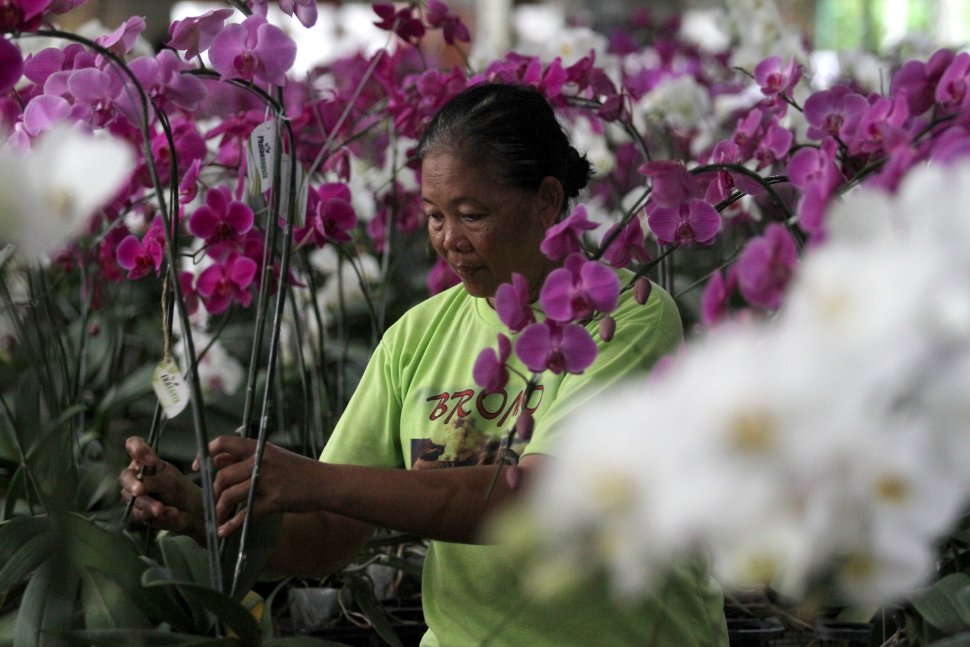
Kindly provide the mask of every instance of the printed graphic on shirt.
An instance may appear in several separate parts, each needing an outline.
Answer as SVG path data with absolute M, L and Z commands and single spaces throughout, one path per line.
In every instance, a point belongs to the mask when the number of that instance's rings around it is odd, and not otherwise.
M 513 395 L 504 390 L 486 394 L 484 390 L 469 389 L 435 394 L 427 398 L 430 437 L 412 439 L 410 448 L 412 469 L 430 469 L 471 465 L 494 464 L 500 455 L 505 463 L 516 464 L 527 442 L 513 436 L 512 446 L 503 453 L 502 448 L 508 435 L 508 431 L 523 410 L 533 414 L 541 405 L 544 389 L 540 384 L 533 392 L 526 404 L 524 389 Z

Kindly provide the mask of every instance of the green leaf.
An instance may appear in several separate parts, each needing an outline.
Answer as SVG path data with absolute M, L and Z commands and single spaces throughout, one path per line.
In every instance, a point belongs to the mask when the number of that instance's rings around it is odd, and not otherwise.
M 81 591 L 81 600 L 86 628 L 91 629 L 117 629 L 122 628 L 151 627 L 148 619 L 129 598 L 128 594 L 114 580 L 98 571 L 89 570 L 84 573 Z
M 12 645 L 15 634 L 18 611 L 19 610 L 15 609 L 4 614 L 0 615 L 0 645 Z
M 57 516 L 57 524 L 64 539 L 72 565 L 80 572 L 84 569 L 96 570 L 107 575 L 117 582 L 128 594 L 132 602 L 150 618 L 163 620 L 170 623 L 176 630 L 191 632 L 197 629 L 193 620 L 166 591 L 147 589 L 140 584 L 145 565 L 130 542 L 120 534 L 112 533 L 98 527 L 92 522 L 76 515 L 66 514 Z
M 132 645 L 139 645 L 143 647 L 162 647 L 172 645 L 190 645 L 194 647 L 227 647 L 240 645 L 240 641 L 232 638 L 211 638 L 197 635 L 168 632 L 156 629 L 152 630 L 136 629 L 106 629 L 102 630 L 86 630 L 70 632 L 70 636 L 82 644 L 115 647 L 128 647 Z
M 4 505 L 0 522 L 13 518 L 15 508 L 19 499 L 26 497 L 25 486 L 25 471 L 22 466 L 16 469 L 8 485 L 5 495 Z
M 197 544 L 192 538 L 182 535 L 166 535 L 158 538 L 158 545 L 165 565 L 173 574 L 176 579 L 199 583 L 207 583 L 209 578 L 207 551 Z
M 259 645 L 261 637 L 259 625 L 247 609 L 228 596 L 206 585 L 194 582 L 173 580 L 166 569 L 153 568 L 145 571 L 142 581 L 146 588 L 160 588 L 175 587 L 186 599 L 190 605 L 200 605 L 210 611 L 238 636 L 244 645 Z
M 930 644 L 930 647 L 970 647 L 970 632 L 966 632 L 937 641 Z
M 59 633 L 72 628 L 74 616 L 74 598 L 80 581 L 75 575 L 62 568 L 57 560 L 51 560 L 42 565 L 31 578 L 21 598 L 15 633 L 14 643 L 15 647 L 51 647 L 68 644 L 68 640 Z
M 268 640 L 263 643 L 264 647 L 350 647 L 347 644 L 308 636 L 289 636 Z
M 927 623 L 937 629 L 945 631 L 960 628 L 970 627 L 970 608 L 968 599 L 960 593 L 970 587 L 970 576 L 962 573 L 953 573 L 942 578 L 931 586 L 914 596 L 912 600 L 913 606 Z
M 50 547 L 43 542 L 51 540 L 49 532 L 51 527 L 48 519 L 24 516 L 12 519 L 0 525 L 0 587 L 0 592 L 5 592 L 22 581 L 24 577 L 49 556 Z

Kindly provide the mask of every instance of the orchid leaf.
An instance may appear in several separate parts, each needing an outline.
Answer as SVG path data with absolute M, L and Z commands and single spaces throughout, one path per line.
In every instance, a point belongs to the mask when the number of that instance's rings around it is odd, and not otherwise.
M 970 647 L 970 632 L 965 632 L 936 641 L 930 644 L 930 647 Z
M 53 542 L 53 537 L 50 533 L 50 524 L 46 519 L 31 517 L 17 517 L 0 526 L 0 592 L 6 591 L 20 583 L 25 577 L 49 557 Z
M 348 647 L 347 644 L 309 636 L 289 636 L 268 640 L 263 643 L 263 647 Z
M 184 596 L 190 605 L 198 605 L 210 611 L 238 636 L 244 645 L 259 645 L 261 637 L 259 625 L 247 609 L 228 596 L 206 585 L 193 582 L 171 579 L 171 574 L 167 569 L 153 568 L 145 571 L 142 580 L 143 585 L 149 589 L 161 589 L 173 587 Z
M 14 640 L 16 647 L 30 647 L 54 644 L 45 634 L 70 630 L 74 619 L 74 599 L 80 581 L 76 575 L 61 567 L 59 560 L 50 560 L 40 566 L 28 583 L 20 602 Z
M 282 514 L 271 514 L 258 517 L 251 517 L 248 529 L 245 560 L 235 588 L 235 599 L 241 599 L 256 582 L 276 544 L 282 525 Z M 240 544 L 241 532 L 237 532 L 226 539 L 222 552 L 223 564 L 222 568 L 225 590 L 230 590 L 232 584 Z
M 145 614 L 130 600 L 127 592 L 107 575 L 95 570 L 89 570 L 84 573 L 81 590 L 81 600 L 86 628 L 91 629 L 114 629 L 140 627 L 149 628 L 150 624 Z
M 965 595 L 960 594 L 970 588 L 970 576 L 963 573 L 953 573 L 942 578 L 934 584 L 913 597 L 912 602 L 913 606 L 926 622 L 935 628 L 944 631 L 970 627 L 970 608 Z
M 157 629 L 150 630 L 138 629 L 104 629 L 100 630 L 84 630 L 71 632 L 69 636 L 85 644 L 113 647 L 127 647 L 131 645 L 139 645 L 145 647 L 162 647 L 170 645 L 190 645 L 194 647 L 226 647 L 240 645 L 239 640 L 232 638 L 213 638 L 189 634 L 170 632 Z

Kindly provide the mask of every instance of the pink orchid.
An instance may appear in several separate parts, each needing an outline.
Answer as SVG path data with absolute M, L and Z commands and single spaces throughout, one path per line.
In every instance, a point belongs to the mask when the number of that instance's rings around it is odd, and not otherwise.
M 0 4 L 0 33 L 23 32 L 35 31 L 40 27 L 43 13 L 50 4 L 52 0 L 3 0 Z
M 761 87 L 762 92 L 767 96 L 788 95 L 801 78 L 802 68 L 792 58 L 783 68 L 781 58 L 777 56 L 771 56 L 760 62 L 754 69 L 754 76 L 756 81 Z
M 95 42 L 107 49 L 117 56 L 122 58 L 131 51 L 140 35 L 145 31 L 146 25 L 145 18 L 138 16 L 133 16 L 120 25 L 115 31 L 110 34 L 96 38 Z
M 509 372 L 507 366 L 507 362 L 511 352 L 511 342 L 508 337 L 503 334 L 498 334 L 498 352 L 491 348 L 484 348 L 477 357 L 473 367 L 473 377 L 476 383 L 483 388 L 486 394 L 496 392 L 504 388 L 509 381 Z
M 6 38 L 0 38 L 0 95 L 4 94 L 18 82 L 23 71 L 23 60 L 19 49 Z
M 675 207 L 667 208 L 648 204 L 648 225 L 661 244 L 685 244 L 696 243 L 702 245 L 712 244 L 720 228 L 720 215 L 711 204 L 701 199 L 693 199 Z
M 453 271 L 445 260 L 441 257 L 437 257 L 435 262 L 429 272 L 427 279 L 428 290 L 431 295 L 437 294 L 447 289 L 460 283 L 460 277 Z
M 952 59 L 943 72 L 936 87 L 934 97 L 937 103 L 945 110 L 949 112 L 955 112 L 965 109 L 970 103 L 970 62 L 970 53 L 962 50 Z
M 196 288 L 208 312 L 212 314 L 222 313 L 234 300 L 244 307 L 248 307 L 252 300 L 252 294 L 248 288 L 252 283 L 258 267 L 256 262 L 246 256 L 232 255 L 223 262 L 213 264 L 200 274 L 197 281 Z
M 682 162 L 662 160 L 643 163 L 639 169 L 640 174 L 653 178 L 651 194 L 651 201 L 659 207 L 675 207 L 691 199 L 699 197 L 702 193 L 697 178 L 689 172 Z
M 528 325 L 535 322 L 535 314 L 531 306 L 530 291 L 526 278 L 518 273 L 512 273 L 512 283 L 502 283 L 497 289 L 495 295 L 495 308 L 501 321 L 514 333 L 521 331 Z
M 209 55 L 212 66 L 220 75 L 223 80 L 237 78 L 258 83 L 281 85 L 285 82 L 285 74 L 292 66 L 296 57 L 296 45 L 281 29 L 267 22 L 265 18 L 257 15 L 251 15 L 240 24 L 229 24 L 215 37 L 209 49 Z
M 634 260 L 640 263 L 648 261 L 650 256 L 644 244 L 644 234 L 638 217 L 632 217 L 628 223 L 617 233 L 607 248 L 603 250 L 601 259 L 613 267 L 624 268 Z M 620 227 L 620 222 L 610 227 L 604 236 L 604 241 L 610 239 Z
M 955 53 L 949 49 L 939 49 L 926 62 L 915 60 L 908 61 L 901 66 L 892 79 L 890 95 L 895 96 L 905 96 L 910 114 L 915 116 L 922 115 L 934 105 L 936 87 L 942 75 L 955 57 Z
M 201 159 L 195 159 L 185 172 L 179 184 L 179 203 L 183 205 L 193 202 L 197 196 L 198 192 L 198 184 L 201 167 Z
M 185 59 L 191 59 L 208 50 L 216 36 L 221 32 L 226 19 L 233 15 L 233 10 L 228 8 L 210 10 L 202 15 L 172 22 L 169 29 L 170 37 L 167 45 L 176 51 L 184 51 Z
M 790 158 L 787 169 L 788 177 L 792 184 L 801 190 L 803 194 L 798 207 L 800 227 L 815 238 L 820 237 L 822 233 L 822 218 L 829 199 L 840 182 L 841 174 L 836 163 L 836 141 L 830 137 L 823 141 L 819 149 L 807 147 L 799 149 Z
M 910 115 L 905 95 L 901 94 L 894 98 L 880 97 L 876 98 L 868 112 L 860 120 L 857 131 L 857 136 L 853 143 L 852 152 L 857 153 L 897 152 L 901 149 L 910 145 L 912 139 L 906 127 Z
M 425 34 L 425 28 L 420 19 L 412 14 L 412 9 L 409 5 L 396 10 L 393 4 L 376 3 L 371 6 L 380 19 L 373 23 L 380 29 L 394 32 L 403 40 L 415 45 Z
M 190 233 L 204 240 L 207 246 L 210 246 L 209 254 L 215 257 L 226 251 L 226 243 L 235 243 L 253 227 L 254 215 L 250 207 L 244 203 L 232 199 L 228 188 L 221 186 L 206 191 L 205 203 L 194 211 L 188 221 L 188 228 Z
M 121 240 L 116 250 L 117 261 L 120 266 L 128 271 L 128 278 L 133 280 L 144 276 L 153 269 L 157 273 L 160 269 L 164 253 L 164 235 L 160 219 L 155 219 L 140 242 L 135 235 L 130 235 Z
M 351 203 L 351 191 L 345 183 L 324 183 L 314 191 L 311 191 L 308 207 L 310 211 L 306 229 L 296 234 L 296 240 L 303 241 L 312 236 L 317 246 L 323 246 L 326 241 L 337 242 L 348 242 L 352 239 L 348 232 L 357 226 L 358 220 L 355 210 Z
M 426 18 L 430 27 L 442 29 L 444 40 L 450 45 L 454 45 L 456 41 L 469 42 L 471 38 L 469 31 L 459 16 L 451 12 L 447 6 L 438 0 L 428 0 Z
M 764 136 L 759 142 L 754 154 L 755 158 L 758 162 L 757 169 L 760 170 L 773 164 L 784 160 L 788 154 L 794 139 L 794 135 L 790 129 L 782 127 L 776 123 L 772 123 L 767 128 Z
M 732 266 L 726 279 L 720 271 L 716 271 L 711 277 L 703 292 L 701 300 L 701 318 L 704 324 L 710 326 L 722 320 L 727 314 L 729 301 L 737 286 L 737 280 L 734 266 Z
M 583 204 L 576 206 L 567 218 L 551 227 L 546 231 L 544 239 L 540 246 L 541 251 L 547 258 L 554 260 L 564 257 L 571 253 L 581 251 L 582 247 L 581 241 L 584 231 L 596 229 L 599 225 L 590 221 L 587 216 L 587 210 Z
M 828 136 L 836 137 L 848 143 L 854 136 L 859 121 L 869 108 L 868 101 L 861 95 L 853 92 L 844 85 L 837 85 L 828 90 L 816 92 L 807 98 L 804 105 L 804 114 L 809 126 L 807 134 L 810 138 L 820 140 Z
M 793 275 L 797 261 L 797 249 L 794 239 L 785 227 L 777 223 L 770 223 L 766 228 L 763 236 L 757 237 L 748 242 L 736 263 L 738 287 L 743 297 L 750 303 L 769 309 L 777 309 Z
M 591 317 L 595 311 L 609 312 L 616 308 L 620 287 L 619 279 L 614 272 L 599 262 L 587 260 L 581 253 L 574 253 L 567 258 L 563 266 L 552 271 L 547 277 L 540 293 L 539 300 L 548 318 L 560 322 L 578 321 Z
M 523 330 L 516 343 L 515 350 L 520 360 L 533 372 L 549 370 L 556 374 L 566 373 L 581 373 L 594 362 L 597 352 L 597 347 L 589 332 L 583 327 L 577 324 L 561 324 L 551 320 L 533 324 Z
M 190 67 L 183 63 L 173 51 L 164 49 L 154 57 L 139 57 L 128 63 L 131 71 L 148 93 L 151 98 L 157 105 L 165 107 L 169 103 L 188 111 L 194 111 L 207 95 L 203 82 L 195 76 L 180 73 Z
M 309 28 L 316 24 L 318 16 L 317 4 L 317 0 L 279 0 L 280 9 L 287 15 L 295 15 L 304 27 Z

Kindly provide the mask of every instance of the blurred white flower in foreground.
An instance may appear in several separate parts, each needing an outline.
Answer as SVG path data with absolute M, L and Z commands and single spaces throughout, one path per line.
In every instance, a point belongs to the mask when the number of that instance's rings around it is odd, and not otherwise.
M 0 243 L 13 243 L 21 259 L 29 261 L 39 260 L 64 246 L 83 231 L 93 213 L 113 197 L 134 167 L 134 155 L 128 145 L 116 139 L 90 135 L 66 126 L 59 126 L 45 133 L 30 151 L 20 152 L 8 147 L 0 148 Z
M 928 167 L 912 171 L 894 197 L 868 188 L 858 189 L 830 212 L 831 234 L 825 245 L 808 252 L 782 311 L 772 322 L 728 324 L 685 346 L 663 370 L 613 392 L 572 420 L 556 453 L 558 459 L 537 486 L 524 519 L 532 517 L 539 548 L 534 575 L 548 580 L 555 565 L 583 563 L 606 570 L 619 593 L 648 593 L 676 559 L 708 554 L 716 577 L 727 587 L 769 585 L 796 598 L 809 593 L 820 582 L 833 582 L 837 593 L 859 603 L 891 603 L 920 586 L 933 570 L 934 542 L 950 529 L 968 502 L 970 443 L 970 269 L 970 164 L 954 168 Z

